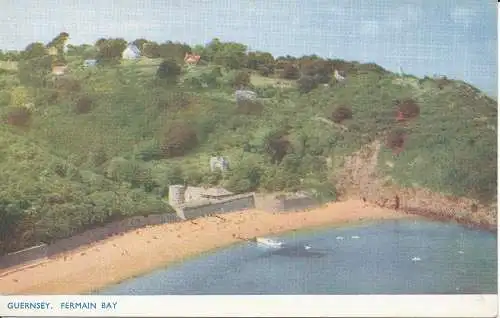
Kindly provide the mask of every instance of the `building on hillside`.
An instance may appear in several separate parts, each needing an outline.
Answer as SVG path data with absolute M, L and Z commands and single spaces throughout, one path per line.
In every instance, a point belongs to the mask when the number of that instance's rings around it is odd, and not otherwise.
M 345 73 L 344 75 L 342 74 L 337 70 L 334 71 L 334 76 L 336 80 L 340 82 L 345 80 Z
M 88 59 L 83 62 L 83 66 L 86 67 L 93 67 L 97 65 L 97 60 L 93 59 Z
M 214 156 L 210 158 L 209 166 L 210 164 L 210 171 L 213 172 L 217 170 L 223 171 L 227 171 L 229 168 L 229 164 L 228 160 L 223 157 L 219 156 Z
M 66 65 L 54 65 L 52 68 L 52 74 L 58 76 L 64 75 L 66 73 L 68 66 Z
M 198 55 L 197 55 L 186 53 L 184 58 L 184 62 L 189 65 L 196 65 L 199 61 L 201 57 Z
M 140 58 L 141 57 L 141 53 L 137 46 L 133 44 L 128 44 L 128 45 L 122 53 L 122 58 L 127 60 L 131 60 Z

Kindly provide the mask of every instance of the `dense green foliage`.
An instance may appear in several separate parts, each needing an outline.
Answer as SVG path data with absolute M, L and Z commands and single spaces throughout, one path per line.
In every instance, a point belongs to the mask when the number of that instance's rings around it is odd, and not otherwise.
M 184 44 L 168 42 L 160 44 L 143 39 L 136 40 L 146 58 L 136 62 L 120 61 L 121 51 L 127 43 L 121 39 L 100 39 L 95 44 L 72 47 L 65 58 L 69 64 L 70 73 L 57 79 L 50 76 L 49 59 L 35 44 L 22 51 L 18 69 L 0 73 L 0 114 L 4 120 L 0 132 L 0 252 L 14 250 L 39 242 L 68 236 L 87 228 L 127 216 L 172 211 L 164 201 L 169 184 L 186 183 L 194 185 L 221 185 L 235 192 L 311 190 L 324 200 L 335 198 L 334 177 L 344 156 L 377 139 L 386 145 L 380 156 L 380 169 L 400 186 L 428 188 L 435 191 L 492 201 L 496 195 L 496 102 L 463 82 L 395 75 L 374 64 L 322 59 L 316 56 L 275 58 L 267 52 L 247 52 L 246 46 L 236 43 L 225 43 L 215 39 L 205 46 L 190 47 Z M 218 153 L 230 159 L 230 170 L 223 174 L 209 172 L 209 157 Z M 234 96 L 235 88 L 251 89 L 258 95 L 257 100 L 237 103 Z M 204 60 L 197 67 L 182 66 L 183 55 L 192 50 Z M 103 62 L 99 68 L 82 68 L 82 62 L 93 54 Z M 342 71 L 347 77 L 345 82 L 337 83 L 331 78 L 334 70 Z M 164 85 L 164 78 L 175 78 L 175 84 Z M 398 112 L 404 113 L 405 121 L 398 120 Z

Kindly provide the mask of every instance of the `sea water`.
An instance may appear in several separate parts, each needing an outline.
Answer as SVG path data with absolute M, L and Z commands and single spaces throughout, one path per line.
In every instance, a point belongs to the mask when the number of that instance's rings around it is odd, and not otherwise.
M 155 295 L 178 294 L 184 295 L 229 294 L 460 294 L 497 293 L 497 253 L 496 234 L 467 228 L 454 224 L 417 220 L 395 220 L 369 223 L 310 231 L 300 231 L 268 238 L 284 243 L 279 248 L 246 242 L 215 251 L 121 283 L 107 288 L 98 293 L 104 295 Z

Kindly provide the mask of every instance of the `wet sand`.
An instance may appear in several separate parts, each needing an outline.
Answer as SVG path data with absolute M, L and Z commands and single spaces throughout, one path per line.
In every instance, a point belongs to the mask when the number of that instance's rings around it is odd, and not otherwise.
M 241 240 L 237 237 L 247 238 L 276 234 L 300 229 L 371 220 L 405 218 L 416 217 L 401 212 L 382 208 L 355 200 L 332 203 L 320 208 L 301 212 L 276 214 L 255 210 L 250 210 L 224 214 L 219 217 L 207 217 L 185 222 L 153 226 L 135 230 L 83 247 L 37 265 L 0 276 L 0 294 L 84 294 L 127 279 L 144 274 L 172 263 L 214 249 L 226 246 Z

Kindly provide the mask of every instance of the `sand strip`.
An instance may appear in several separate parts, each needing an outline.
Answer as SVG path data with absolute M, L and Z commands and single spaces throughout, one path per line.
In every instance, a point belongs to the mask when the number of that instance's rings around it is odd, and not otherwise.
M 65 254 L 33 267 L 10 273 L 0 277 L 0 294 L 80 294 L 87 293 L 132 277 L 147 273 L 153 270 L 212 249 L 223 247 L 239 241 L 238 236 L 246 238 L 269 235 L 300 229 L 368 220 L 404 218 L 414 217 L 403 213 L 366 204 L 362 202 L 351 200 L 329 204 L 321 208 L 302 212 L 278 214 L 253 210 L 225 214 L 220 217 L 207 217 L 185 222 L 154 226 L 128 232 L 120 236 L 110 238 Z

